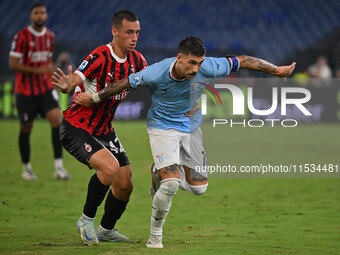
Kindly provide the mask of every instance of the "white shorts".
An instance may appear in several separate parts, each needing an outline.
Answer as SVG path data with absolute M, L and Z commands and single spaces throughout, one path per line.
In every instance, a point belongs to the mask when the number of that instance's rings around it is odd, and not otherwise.
M 174 129 L 162 130 L 163 129 L 148 128 L 148 131 L 150 140 L 150 144 L 154 161 L 156 168 L 159 169 L 175 164 L 187 166 L 188 168 L 195 169 L 203 169 L 206 165 L 206 154 L 202 142 L 202 133 L 200 128 L 196 129 L 196 130 L 189 133 L 182 132 Z M 207 172 L 202 172 L 202 176 L 207 176 Z

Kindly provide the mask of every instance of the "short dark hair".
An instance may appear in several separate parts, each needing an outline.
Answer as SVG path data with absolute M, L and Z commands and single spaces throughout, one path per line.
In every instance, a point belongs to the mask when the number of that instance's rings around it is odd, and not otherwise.
M 123 18 L 130 22 L 133 22 L 138 21 L 138 17 L 132 12 L 128 10 L 121 10 L 117 12 L 116 12 L 113 17 L 111 23 L 112 27 L 118 27 L 122 25 Z
M 30 14 L 32 12 L 34 8 L 39 7 L 45 7 L 46 9 L 46 7 L 43 3 L 39 2 L 37 2 L 33 4 L 30 9 Z
M 205 55 L 206 54 L 206 50 L 204 45 L 202 41 L 199 38 L 191 36 L 192 37 L 188 37 L 181 41 L 178 48 L 178 53 L 181 53 L 185 55 L 189 55 L 190 54 L 194 56 L 200 57 Z

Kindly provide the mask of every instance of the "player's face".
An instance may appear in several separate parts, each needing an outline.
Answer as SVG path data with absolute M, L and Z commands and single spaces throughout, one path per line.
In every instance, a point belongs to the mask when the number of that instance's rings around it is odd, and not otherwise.
M 32 25 L 37 28 L 41 28 L 45 26 L 45 22 L 46 22 L 48 16 L 47 13 L 46 8 L 42 6 L 37 6 L 39 7 L 36 7 L 31 11 L 30 18 L 32 22 Z
M 186 79 L 189 80 L 195 77 L 201 67 L 202 64 L 205 58 L 205 56 L 197 57 L 199 56 L 194 56 L 190 54 L 188 55 L 184 55 L 180 53 L 177 56 L 177 62 L 181 76 Z
M 139 35 L 140 30 L 140 26 L 139 21 L 132 22 L 128 21 L 125 19 L 123 19 L 122 24 L 121 26 L 117 28 L 113 27 L 112 29 L 112 33 L 114 37 L 114 41 L 119 45 L 122 50 L 128 51 L 132 51 L 136 46 Z

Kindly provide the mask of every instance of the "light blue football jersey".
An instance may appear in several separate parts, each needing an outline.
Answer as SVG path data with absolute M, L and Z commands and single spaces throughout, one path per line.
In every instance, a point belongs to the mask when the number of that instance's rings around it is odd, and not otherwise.
M 129 81 L 132 88 L 147 87 L 150 89 L 152 96 L 152 103 L 149 109 L 147 119 L 148 127 L 160 129 L 173 129 L 184 132 L 189 132 L 195 130 L 201 125 L 203 118 L 200 109 L 196 114 L 191 117 L 185 116 L 185 113 L 194 108 L 197 101 L 202 94 L 202 90 L 195 86 L 190 86 L 190 84 L 198 84 L 199 81 L 203 81 L 208 78 L 222 78 L 230 74 L 230 70 L 229 61 L 225 58 L 218 58 L 206 57 L 199 71 L 193 80 L 176 80 L 171 77 L 170 73 L 176 61 L 176 57 L 166 59 L 148 67 L 140 72 L 129 75 Z

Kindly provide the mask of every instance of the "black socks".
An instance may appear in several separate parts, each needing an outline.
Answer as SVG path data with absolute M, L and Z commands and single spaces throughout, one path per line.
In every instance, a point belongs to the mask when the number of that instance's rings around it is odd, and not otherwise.
M 101 221 L 101 226 L 106 229 L 110 230 L 114 228 L 116 222 L 121 216 L 125 210 L 127 205 L 128 201 L 122 201 L 113 196 L 112 191 L 113 190 L 110 190 L 107 196 L 107 198 L 105 204 L 105 212 Z
M 106 186 L 101 183 L 97 176 L 97 174 L 94 174 L 91 178 L 88 185 L 88 190 L 87 197 L 83 212 L 86 216 L 90 218 L 94 218 L 96 214 L 97 208 L 102 202 L 103 201 L 108 190 L 110 186 Z
M 30 133 L 26 133 L 20 132 L 19 137 L 19 146 L 21 158 L 23 163 L 25 164 L 29 162 L 30 154 L 30 145 L 29 143 Z
M 62 146 L 59 133 L 59 127 L 57 128 L 52 128 L 52 141 L 54 154 L 54 158 L 57 159 L 62 158 Z

